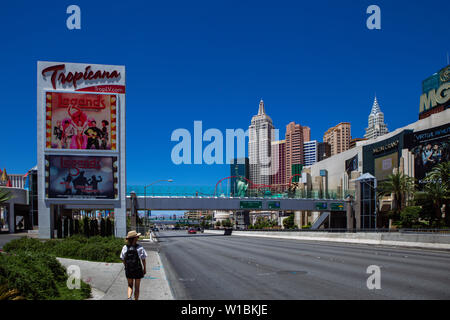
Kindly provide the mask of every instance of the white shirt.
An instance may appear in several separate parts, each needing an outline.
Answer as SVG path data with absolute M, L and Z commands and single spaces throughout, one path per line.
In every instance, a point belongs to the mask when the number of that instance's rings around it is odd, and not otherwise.
M 145 250 L 142 246 L 138 244 L 137 247 L 138 256 L 143 260 L 148 256 Z M 127 245 L 124 245 L 121 252 L 120 257 L 121 260 L 124 260 L 125 254 L 126 253 L 128 249 L 127 250 Z

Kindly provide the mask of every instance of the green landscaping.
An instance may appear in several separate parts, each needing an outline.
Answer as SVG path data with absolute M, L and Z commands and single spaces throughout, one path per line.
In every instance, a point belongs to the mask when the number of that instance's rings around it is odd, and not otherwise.
M 90 297 L 91 287 L 81 280 L 81 288 L 72 290 L 67 287 L 66 282 L 68 277 L 64 268 L 55 257 L 104 262 L 121 262 L 119 256 L 124 243 L 123 239 L 111 237 L 94 236 L 89 238 L 81 235 L 76 235 L 62 239 L 42 240 L 25 237 L 11 241 L 3 247 L 3 252 L 0 256 L 0 300 L 17 300 L 21 299 L 44 300 L 82 300 Z
M 437 229 L 450 227 L 450 162 L 445 162 L 435 166 L 427 175 L 423 180 L 420 188 L 418 188 L 418 183 L 412 178 L 400 172 L 389 175 L 386 180 L 381 183 L 378 190 L 378 198 L 385 196 L 392 196 L 393 200 L 393 205 L 392 209 L 388 214 L 388 218 L 393 219 L 393 225 L 402 228 L 409 228 L 420 229 L 433 228 Z
M 90 298 L 91 289 L 89 285 L 81 281 L 81 288 L 72 290 L 68 289 L 66 283 L 68 277 L 64 267 L 59 263 L 55 257 L 48 254 L 34 251 L 19 250 L 13 253 L 7 252 L 0 254 L 0 300 L 20 300 L 24 299 L 35 300 L 80 300 Z
M 62 239 L 41 240 L 25 237 L 11 241 L 4 246 L 3 250 L 7 252 L 17 252 L 21 251 L 30 252 L 36 252 L 45 253 L 56 257 L 103 262 L 121 262 L 119 256 L 124 243 L 123 239 L 112 237 L 106 237 L 96 236 L 88 238 L 80 235 L 74 236 Z

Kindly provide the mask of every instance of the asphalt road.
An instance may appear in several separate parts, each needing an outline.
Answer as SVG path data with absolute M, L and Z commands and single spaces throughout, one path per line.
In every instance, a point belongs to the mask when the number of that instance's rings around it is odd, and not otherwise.
M 226 300 L 233 299 L 265 300 L 329 299 L 450 299 L 450 252 L 349 244 L 217 235 L 207 234 L 188 235 L 186 231 L 163 231 L 158 233 L 161 258 L 175 299 L 203 299 L 207 300 L 220 299 Z M 381 271 L 381 289 L 367 289 L 367 280 L 371 275 L 366 272 L 369 265 L 378 265 Z

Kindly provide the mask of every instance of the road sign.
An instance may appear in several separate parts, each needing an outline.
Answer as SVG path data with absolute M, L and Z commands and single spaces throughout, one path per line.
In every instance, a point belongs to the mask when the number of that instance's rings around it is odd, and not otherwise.
M 268 208 L 271 209 L 280 209 L 280 202 L 278 201 L 271 201 L 269 202 L 268 203 Z
M 262 209 L 262 201 L 240 201 L 240 209 Z
M 333 211 L 344 211 L 344 204 L 342 203 L 331 203 L 330 208 Z
M 315 204 L 316 210 L 326 210 L 327 208 L 327 203 L 325 202 L 316 202 Z

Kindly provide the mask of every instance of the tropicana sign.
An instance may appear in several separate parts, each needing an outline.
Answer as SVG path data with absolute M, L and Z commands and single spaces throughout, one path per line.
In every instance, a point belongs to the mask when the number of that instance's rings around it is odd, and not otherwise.
M 56 88 L 56 80 L 60 81 L 63 86 L 66 82 L 72 84 L 75 89 L 77 88 L 77 82 L 82 80 L 87 81 L 87 80 L 108 79 L 119 78 L 121 73 L 116 70 L 110 71 L 103 71 L 99 70 L 95 72 L 91 71 L 91 66 L 87 66 L 84 72 L 70 72 L 66 73 L 62 71 L 65 70 L 65 64 L 60 64 L 58 65 L 51 66 L 42 70 L 42 75 L 45 77 L 48 72 L 52 72 L 51 79 L 52 85 L 55 90 Z

